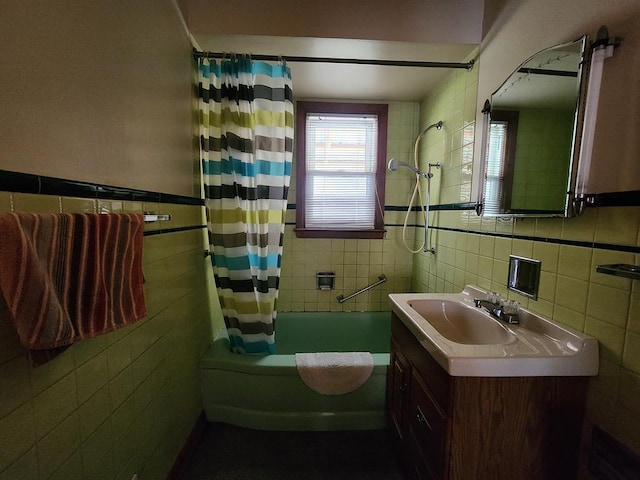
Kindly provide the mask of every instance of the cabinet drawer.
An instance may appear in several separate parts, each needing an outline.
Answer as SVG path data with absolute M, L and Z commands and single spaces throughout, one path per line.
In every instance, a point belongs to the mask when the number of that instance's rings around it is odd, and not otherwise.
M 442 469 L 447 420 L 445 413 L 433 397 L 417 372 L 413 371 L 411 382 L 411 393 L 409 405 L 408 421 L 409 429 L 415 448 L 416 452 L 423 464 L 427 466 L 430 472 L 425 472 L 424 478 L 440 478 Z

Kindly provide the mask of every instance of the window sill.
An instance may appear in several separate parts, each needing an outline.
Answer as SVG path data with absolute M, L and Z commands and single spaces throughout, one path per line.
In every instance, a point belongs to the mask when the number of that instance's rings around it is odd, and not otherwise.
M 294 228 L 294 232 L 298 238 L 334 238 L 357 239 L 383 239 L 386 232 L 384 229 L 362 230 L 340 230 L 318 229 Z

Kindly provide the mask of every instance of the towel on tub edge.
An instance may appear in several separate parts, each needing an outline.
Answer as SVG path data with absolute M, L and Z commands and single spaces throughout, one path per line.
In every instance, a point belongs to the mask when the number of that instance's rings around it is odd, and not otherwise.
M 296 353 L 295 356 L 298 372 L 301 378 L 308 387 L 321 394 L 330 395 L 339 395 L 354 391 L 367 381 L 373 370 L 373 358 L 370 352 L 319 352 L 315 353 Z

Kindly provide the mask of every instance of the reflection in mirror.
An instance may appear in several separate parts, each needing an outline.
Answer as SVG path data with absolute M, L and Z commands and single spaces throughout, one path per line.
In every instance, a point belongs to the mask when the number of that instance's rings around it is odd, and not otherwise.
M 544 216 L 564 216 L 568 215 L 572 179 L 573 159 L 577 151 L 576 137 L 578 112 L 582 77 L 582 63 L 586 40 L 584 36 L 578 41 L 546 49 L 531 57 L 510 76 L 491 97 L 490 116 L 487 132 L 485 155 L 483 199 L 483 215 Z

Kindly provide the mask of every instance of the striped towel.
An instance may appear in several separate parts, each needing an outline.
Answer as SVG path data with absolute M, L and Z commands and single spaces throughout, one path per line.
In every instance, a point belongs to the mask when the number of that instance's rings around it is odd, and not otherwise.
M 142 214 L 58 214 L 0 213 L 0 289 L 21 343 L 28 349 L 33 363 L 39 365 L 53 358 L 77 340 L 94 337 L 133 323 L 147 315 L 143 291 L 142 248 L 144 224 Z

